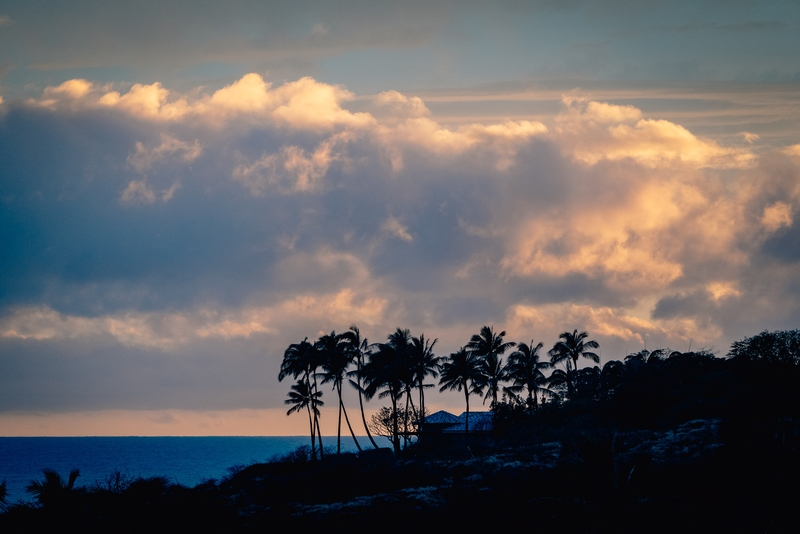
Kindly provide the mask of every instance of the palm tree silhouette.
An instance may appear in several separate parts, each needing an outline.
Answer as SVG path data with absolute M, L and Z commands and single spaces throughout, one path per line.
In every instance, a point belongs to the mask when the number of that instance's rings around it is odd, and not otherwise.
M 312 420 L 312 435 L 316 434 L 318 438 L 320 457 L 324 455 L 319 421 L 320 413 L 316 406 L 317 399 L 321 398 L 321 392 L 319 396 L 313 395 L 318 392 L 316 370 L 320 363 L 320 352 L 305 338 L 302 342 L 290 345 L 285 352 L 278 378 L 280 382 L 289 375 L 296 379 L 302 375 L 301 381 L 305 383 L 308 391 L 312 396 L 311 416 Z M 314 446 L 312 448 L 312 458 L 316 458 Z
M 348 345 L 347 349 L 349 350 L 356 365 L 356 369 L 347 373 L 348 377 L 356 376 L 356 382 L 349 378 L 349 383 L 358 391 L 361 416 L 364 427 L 368 437 L 374 448 L 378 449 L 379 447 L 373 438 L 366 420 L 363 403 L 363 399 L 364 389 L 362 385 L 362 381 L 364 377 L 363 369 L 365 356 L 368 350 L 369 344 L 366 338 L 362 340 L 359 328 L 353 324 L 347 332 L 341 334 L 342 338 Z
M 410 337 L 409 331 L 398 328 L 395 332 L 389 336 L 387 343 L 381 343 L 370 346 L 369 360 L 364 366 L 364 377 L 366 385 L 364 392 L 368 400 L 380 391 L 379 398 L 389 397 L 392 404 L 392 441 L 395 452 L 400 452 L 400 432 L 398 404 L 403 394 L 409 391 L 408 383 L 412 383 L 413 373 L 408 364 L 409 341 Z
M 0 484 L 0 510 L 4 510 L 6 506 L 7 494 L 7 484 L 5 478 Z
M 34 496 L 39 503 L 44 506 L 62 505 L 64 500 L 74 488 L 74 484 L 80 472 L 77 468 L 70 471 L 69 477 L 66 483 L 60 475 L 54 469 L 46 468 L 42 470 L 45 479 L 41 481 L 33 480 L 26 488 L 26 492 Z
M 410 353 L 411 365 L 413 369 L 414 380 L 416 385 L 419 389 L 419 427 L 424 423 L 425 414 L 424 391 L 425 387 L 433 387 L 433 385 L 425 385 L 424 382 L 426 376 L 430 375 L 437 379 L 438 375 L 439 363 L 442 358 L 435 356 L 433 349 L 438 340 L 438 337 L 432 341 L 425 339 L 424 333 L 417 337 L 412 337 L 411 342 Z
M 479 334 L 473 335 L 470 341 L 466 346 L 467 350 L 473 353 L 481 359 L 481 369 L 484 379 L 484 383 L 488 388 L 484 402 L 491 396 L 492 400 L 491 406 L 494 407 L 497 403 L 497 395 L 500 387 L 500 383 L 506 379 L 505 370 L 501 356 L 508 349 L 515 346 L 515 342 L 504 342 L 505 330 L 497 334 L 493 331 L 493 327 L 483 326 Z
M 315 344 L 315 349 L 320 353 L 321 367 L 323 371 L 320 375 L 323 383 L 333 382 L 333 389 L 337 392 L 338 398 L 337 448 L 337 454 L 341 454 L 341 421 L 343 412 L 349 430 L 358 450 L 362 450 L 350 424 L 342 398 L 342 387 L 348 368 L 352 362 L 353 356 L 348 344 L 341 335 L 336 335 L 333 330 L 329 335 L 322 335 Z
M 321 399 L 322 393 L 312 391 L 307 382 L 300 380 L 292 386 L 284 405 L 285 404 L 293 406 L 287 412 L 287 416 L 305 409 L 308 413 L 310 430 L 312 459 L 316 458 L 315 449 L 315 430 L 314 423 L 315 419 L 319 417 L 319 411 L 318 407 L 325 405 Z
M 598 348 L 599 344 L 594 340 L 584 341 L 589 336 L 585 331 L 578 333 L 577 328 L 572 333 L 564 332 L 559 336 L 559 340 L 549 352 L 553 365 L 564 362 L 566 367 L 566 379 L 569 398 L 573 398 L 574 394 L 573 373 L 578 369 L 578 358 L 584 357 L 596 363 L 599 363 L 599 356 L 595 353 L 587 349 Z
M 510 355 L 507 370 L 507 376 L 514 383 L 506 389 L 515 395 L 527 388 L 527 397 L 526 406 L 531 414 L 538 406 L 538 393 L 547 381 L 542 371 L 552 367 L 551 362 L 540 361 L 539 351 L 543 348 L 543 343 L 535 344 L 532 339 L 530 344 L 521 343 L 517 346 L 517 350 Z
M 480 362 L 473 352 L 467 351 L 465 347 L 461 347 L 457 352 L 450 354 L 441 367 L 440 392 L 451 390 L 464 391 L 466 408 L 465 434 L 469 433 L 469 394 L 482 394 L 483 377 L 480 367 Z

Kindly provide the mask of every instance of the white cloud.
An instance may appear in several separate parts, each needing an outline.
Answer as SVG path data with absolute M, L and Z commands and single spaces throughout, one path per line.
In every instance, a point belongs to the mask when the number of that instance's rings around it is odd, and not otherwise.
M 192 162 L 202 153 L 202 149 L 198 139 L 192 143 L 184 142 L 168 134 L 160 134 L 160 145 L 150 148 L 145 147 L 141 142 L 137 142 L 135 146 L 135 152 L 131 153 L 128 158 L 128 163 L 140 173 L 145 171 L 157 162 L 173 156 L 186 163 Z

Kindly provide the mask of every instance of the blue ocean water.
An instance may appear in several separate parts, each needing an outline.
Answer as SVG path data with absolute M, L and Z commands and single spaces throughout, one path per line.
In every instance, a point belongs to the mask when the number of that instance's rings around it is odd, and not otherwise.
M 297 436 L 293 437 L 0 437 L 0 480 L 7 480 L 8 502 L 30 499 L 24 488 L 34 479 L 42 480 L 42 468 L 54 468 L 66 480 L 71 469 L 79 468 L 81 473 L 75 485 L 90 487 L 102 482 L 117 470 L 130 477 L 144 477 L 163 476 L 174 482 L 191 487 L 207 479 L 219 479 L 227 475 L 230 467 L 262 462 L 293 451 L 299 447 L 309 445 L 310 438 Z M 352 452 L 357 450 L 350 436 L 342 440 L 342 449 Z M 335 446 L 336 437 L 323 438 L 324 447 Z M 359 441 L 364 448 L 372 447 L 366 437 L 360 437 Z M 389 441 L 384 438 L 375 438 L 380 446 L 389 447 Z

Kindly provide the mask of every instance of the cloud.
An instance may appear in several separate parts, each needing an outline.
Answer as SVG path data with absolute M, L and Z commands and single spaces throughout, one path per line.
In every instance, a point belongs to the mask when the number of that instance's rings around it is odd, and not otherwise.
M 145 147 L 141 142 L 137 142 L 135 146 L 135 151 L 128 156 L 128 163 L 136 169 L 140 173 L 145 171 L 159 161 L 171 157 L 176 157 L 186 163 L 192 162 L 199 157 L 202 152 L 201 145 L 197 139 L 191 144 L 183 141 L 163 132 L 160 136 L 160 145 L 150 148 Z
M 428 118 L 429 112 L 419 97 L 408 97 L 395 91 L 380 93 L 375 100 L 378 107 L 388 111 L 381 122 L 369 113 L 361 112 L 354 113 L 342 108 L 342 103 L 354 98 L 353 94 L 341 87 L 318 82 L 307 77 L 274 88 L 259 75 L 252 73 L 210 95 L 203 95 L 191 101 L 187 96 L 173 95 L 158 82 L 149 85 L 134 84 L 127 93 L 110 91 L 84 80 L 71 80 L 45 90 L 42 99 L 28 101 L 32 105 L 55 109 L 114 108 L 140 119 L 162 122 L 183 122 L 197 120 L 214 127 L 233 125 L 285 127 L 295 130 L 328 133 L 345 130 L 370 134 L 382 143 L 395 169 L 402 169 L 403 151 L 410 148 L 454 157 L 478 148 L 492 155 L 499 170 L 512 166 L 515 155 L 530 139 L 548 133 L 547 126 L 535 121 L 508 121 L 498 124 L 470 124 L 451 130 Z M 186 155 L 199 156 L 200 145 L 188 149 L 176 139 L 162 138 L 162 145 L 149 153 L 150 157 L 180 150 Z M 266 155 L 252 170 L 269 169 L 268 174 L 274 174 L 273 169 L 287 166 L 284 160 L 300 155 L 294 148 L 286 147 L 292 154 L 270 159 Z M 308 190 L 315 179 L 313 170 L 300 171 L 308 185 L 300 186 L 300 190 Z M 142 166 L 147 162 L 144 149 L 137 146 L 137 155 L 131 160 Z M 248 175 L 247 167 L 241 167 L 238 175 Z M 301 162 L 299 167 L 309 167 Z
M 740 134 L 743 138 L 744 141 L 751 144 L 757 140 L 761 137 L 757 134 L 749 132 L 740 132 Z
M 232 178 L 242 183 L 253 195 L 260 196 L 273 189 L 281 193 L 313 192 L 322 189 L 323 180 L 332 162 L 346 160 L 345 146 L 354 137 L 346 132 L 341 132 L 322 142 L 310 153 L 298 146 L 283 146 L 279 152 L 274 154 L 265 154 L 254 163 L 242 162 L 233 169 Z
M 630 159 L 648 168 L 743 168 L 754 165 L 755 156 L 744 149 L 722 147 L 712 140 L 702 140 L 680 125 L 664 120 L 642 118 L 641 111 L 631 106 L 619 106 L 567 95 L 562 100 L 567 109 L 558 117 L 560 144 L 578 161 L 592 165 L 604 160 L 612 161 Z
M 123 192 L 120 199 L 124 203 L 138 203 L 151 204 L 155 202 L 156 198 L 155 192 L 150 187 L 144 179 L 140 180 L 133 180 L 128 183 L 128 185 Z
M 348 287 L 335 293 L 318 295 L 299 295 L 271 306 L 231 310 L 203 308 L 187 313 L 133 312 L 97 317 L 85 317 L 60 313 L 48 307 L 24 307 L 15 309 L 10 315 L 0 319 L 0 338 L 27 340 L 57 340 L 111 336 L 122 345 L 149 349 L 170 350 L 207 338 L 220 338 L 224 340 L 249 337 L 255 334 L 276 334 L 291 324 L 290 320 L 302 318 L 305 323 L 311 319 L 370 325 L 380 320 L 386 305 L 385 299 L 359 294 Z
M 280 406 L 286 389 L 273 378 L 287 344 L 357 324 L 377 342 L 398 326 L 439 338 L 442 355 L 463 345 L 484 323 L 504 328 L 515 342 L 535 338 L 549 345 L 565 330 L 584 329 L 601 342 L 604 361 L 643 346 L 725 345 L 757 329 L 793 324 L 798 319 L 796 217 L 800 204 L 800 164 L 793 149 L 729 146 L 695 135 L 692 129 L 630 105 L 570 97 L 552 118 L 522 115 L 484 122 L 446 120 L 421 98 L 392 90 L 366 97 L 308 78 L 275 86 L 252 73 L 218 91 L 175 92 L 157 83 L 126 91 L 85 80 L 52 86 L 34 104 L 12 103 L 0 117 L 0 270 L 0 339 L 5 392 L 0 406 L 41 406 L 17 394 L 21 389 L 54 391 L 42 406 L 148 407 Z M 91 376 L 104 390 L 80 392 L 81 376 Z M 63 378 L 48 374 L 50 369 L 70 369 Z M 106 383 L 126 383 L 119 392 Z
M 111 91 L 82 79 L 70 80 L 58 86 L 46 88 L 42 98 L 28 101 L 33 105 L 54 108 L 62 107 L 105 108 L 117 109 L 140 119 L 162 122 L 172 122 L 196 119 L 218 127 L 225 126 L 235 120 L 249 122 L 268 121 L 302 130 L 329 130 L 337 126 L 368 127 L 374 120 L 367 114 L 350 112 L 341 108 L 341 103 L 354 98 L 352 94 L 341 87 L 318 82 L 308 77 L 273 88 L 258 74 L 250 73 L 235 82 L 212 93 L 203 95 L 191 101 L 187 96 L 173 94 L 158 82 L 151 84 L 133 84 L 127 92 Z
M 409 243 L 413 242 L 413 237 L 408 233 L 408 228 L 401 223 L 397 218 L 390 216 L 382 225 L 383 230 L 395 237 Z
M 765 208 L 761 219 L 761 223 L 768 232 L 774 232 L 783 227 L 791 226 L 793 222 L 793 210 L 791 205 L 785 202 L 777 202 Z

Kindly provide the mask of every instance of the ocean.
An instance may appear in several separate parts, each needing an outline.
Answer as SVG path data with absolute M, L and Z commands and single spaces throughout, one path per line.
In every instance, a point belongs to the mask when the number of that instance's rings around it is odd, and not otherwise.
M 79 468 L 81 474 L 75 486 L 93 486 L 104 481 L 117 470 L 130 478 L 162 476 L 173 482 L 192 487 L 205 480 L 222 478 L 228 474 L 231 467 L 248 465 L 284 455 L 310 443 L 309 437 L 296 436 L 292 437 L 0 437 L 0 481 L 6 479 L 9 503 L 31 500 L 24 488 L 33 480 L 42 480 L 42 468 L 54 468 L 66 480 L 71 469 Z M 353 452 L 357 450 L 350 436 L 342 436 L 342 451 Z M 322 438 L 326 449 L 336 445 L 336 436 Z M 368 438 L 359 436 L 359 442 L 363 448 L 371 447 Z M 387 438 L 375 438 L 381 447 L 390 447 Z

